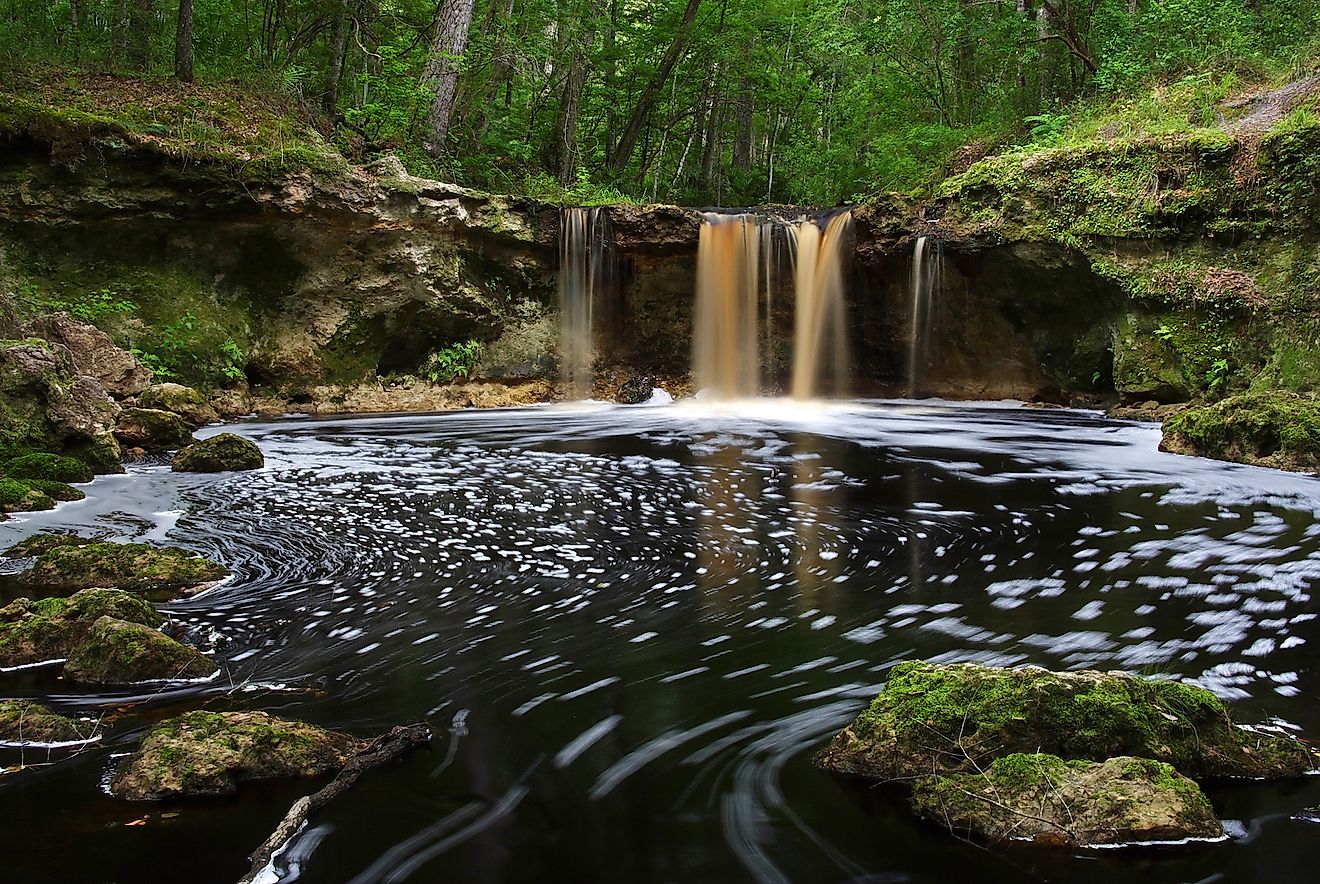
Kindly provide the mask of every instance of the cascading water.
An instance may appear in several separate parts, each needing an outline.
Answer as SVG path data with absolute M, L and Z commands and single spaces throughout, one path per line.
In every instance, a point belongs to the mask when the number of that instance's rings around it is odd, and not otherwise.
M 827 368 L 832 369 L 833 393 L 846 393 L 848 354 L 843 281 L 844 246 L 851 231 L 852 217 L 849 211 L 832 216 L 822 231 L 813 221 L 804 221 L 798 226 L 796 268 L 795 344 L 791 393 L 795 399 L 811 399 L 821 394 L 823 376 Z
M 911 301 L 911 328 L 908 363 L 908 398 L 917 398 L 929 363 L 928 344 L 934 297 L 938 290 L 942 271 L 942 254 L 938 241 L 927 236 L 920 236 L 915 240 L 910 283 Z
M 845 248 L 851 229 L 851 212 L 832 215 L 823 230 L 814 220 L 791 223 L 775 218 L 744 214 L 705 214 L 701 228 L 698 254 L 697 297 L 694 337 L 694 369 L 698 387 L 715 399 L 748 398 L 760 394 L 761 355 L 775 344 L 775 294 L 783 265 L 789 266 L 795 289 L 794 347 L 791 392 L 796 399 L 809 399 L 821 394 L 826 378 L 832 381 L 831 393 L 844 392 L 847 366 L 847 354 L 843 287 Z M 758 340 L 757 322 L 764 315 L 764 331 Z
M 728 215 L 709 213 L 703 217 L 699 239 L 694 340 L 694 369 L 698 387 L 717 399 L 749 398 L 758 395 L 760 374 L 757 325 L 759 292 L 760 219 L 748 214 Z
M 590 398 L 594 382 L 593 314 L 597 296 L 606 282 L 608 267 L 606 258 L 609 236 L 608 214 L 604 208 L 565 208 L 561 214 L 560 263 L 558 283 L 561 322 L 560 349 L 561 378 L 568 398 L 578 400 Z

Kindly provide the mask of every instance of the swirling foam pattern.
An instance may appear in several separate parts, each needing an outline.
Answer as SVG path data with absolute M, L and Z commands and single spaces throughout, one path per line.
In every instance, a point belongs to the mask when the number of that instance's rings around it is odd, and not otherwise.
M 894 801 L 847 789 L 809 766 L 810 755 L 879 689 L 891 664 L 908 659 L 1134 669 L 1191 679 L 1239 702 L 1241 715 L 1319 733 L 1313 589 L 1320 574 L 1320 481 L 1156 453 L 1157 431 L 1084 414 L 1013 408 L 857 403 L 810 407 L 775 401 L 726 406 L 545 408 L 446 415 L 291 421 L 242 427 L 267 452 L 267 469 L 246 475 L 178 476 L 156 467 L 96 481 L 87 501 L 0 528 L 12 539 L 50 525 L 166 540 L 209 554 L 235 569 L 230 583 L 170 610 L 227 662 L 225 675 L 213 684 L 89 696 L 58 688 L 57 702 L 71 709 L 228 698 L 366 734 L 422 718 L 436 729 L 435 752 L 372 778 L 328 810 L 272 870 L 303 881 L 708 881 L 1105 880 L 1128 872 L 1120 855 L 1085 862 L 984 853 L 910 821 Z M 1283 811 L 1320 800 L 1310 782 L 1289 797 L 1263 787 L 1224 799 L 1249 834 L 1193 855 L 1166 856 L 1146 869 L 1152 880 L 1192 880 L 1223 869 L 1269 867 L 1271 881 L 1308 870 L 1315 823 Z M 133 837 L 171 861 L 165 880 L 231 880 L 280 809 L 256 791 L 239 802 L 134 830 Z M 59 772 L 41 794 L 0 785 L 0 808 L 24 837 L 45 843 L 70 815 L 83 800 L 75 773 Z M 40 859 L 65 880 L 100 880 L 126 812 L 101 797 L 86 813 L 112 822 L 78 836 L 88 848 L 104 844 L 95 864 L 68 854 Z M 241 686 L 282 685 L 294 692 L 233 692 Z

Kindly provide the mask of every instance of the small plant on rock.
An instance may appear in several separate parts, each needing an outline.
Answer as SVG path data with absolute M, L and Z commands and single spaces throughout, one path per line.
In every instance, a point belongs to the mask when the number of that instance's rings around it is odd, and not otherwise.
M 421 370 L 422 377 L 434 383 L 470 378 L 476 366 L 481 350 L 481 344 L 473 339 L 466 342 L 453 344 L 434 352 L 428 357 Z

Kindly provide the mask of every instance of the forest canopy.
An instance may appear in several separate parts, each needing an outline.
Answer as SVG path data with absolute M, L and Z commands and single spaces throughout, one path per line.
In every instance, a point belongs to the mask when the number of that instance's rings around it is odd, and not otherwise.
M 51 76 L 75 76 L 80 71 L 235 82 L 249 89 L 279 92 L 353 160 L 394 152 L 412 172 L 482 188 L 580 202 L 634 200 L 730 205 L 776 202 L 831 204 L 880 190 L 921 189 L 956 164 L 1013 143 L 1058 141 L 1079 119 L 1154 89 L 1154 103 L 1127 109 L 1178 126 L 1207 125 L 1219 99 L 1245 84 L 1296 74 L 1318 53 L 1319 0 L 594 0 L 0 0 L 0 62 L 16 67 L 49 66 Z M 1161 88 L 1179 100 L 1163 107 Z

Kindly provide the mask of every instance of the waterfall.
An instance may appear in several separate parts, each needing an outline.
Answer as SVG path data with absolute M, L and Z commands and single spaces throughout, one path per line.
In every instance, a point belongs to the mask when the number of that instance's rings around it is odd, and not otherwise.
M 579 400 L 591 397 L 594 380 L 593 313 L 597 296 L 605 284 L 607 271 L 606 256 L 609 234 L 608 215 L 604 208 L 566 208 L 562 210 L 560 234 L 560 262 L 558 282 L 561 326 L 560 337 L 560 361 L 561 377 L 567 398 Z
M 709 213 L 704 215 L 699 237 L 694 342 L 694 370 L 698 387 L 718 399 L 754 398 L 760 391 L 760 361 L 758 347 L 759 260 L 761 219 L 748 214 L 728 215 Z
M 911 327 L 908 364 L 908 398 L 915 398 L 919 395 L 928 365 L 928 342 L 934 297 L 939 285 L 942 268 L 942 255 L 938 241 L 921 235 L 915 240 L 910 283 L 911 303 Z
M 694 371 L 698 388 L 717 399 L 748 398 L 760 394 L 761 355 L 775 347 L 775 299 L 781 272 L 787 264 L 794 284 L 794 343 L 791 391 L 794 398 L 807 399 L 823 394 L 826 380 L 833 382 L 828 391 L 837 394 L 845 391 L 848 360 L 845 320 L 844 268 L 852 221 L 850 211 L 832 215 L 823 228 L 814 220 L 792 222 L 749 214 L 704 214 L 699 240 L 694 341 Z M 758 335 L 758 318 L 764 316 L 764 330 Z
M 843 282 L 843 267 L 852 221 L 851 212 L 842 212 L 831 217 L 823 231 L 811 220 L 798 225 L 796 265 L 796 295 L 793 374 L 791 392 L 795 399 L 811 399 L 821 394 L 823 375 L 831 368 L 834 394 L 846 393 L 848 353 Z

